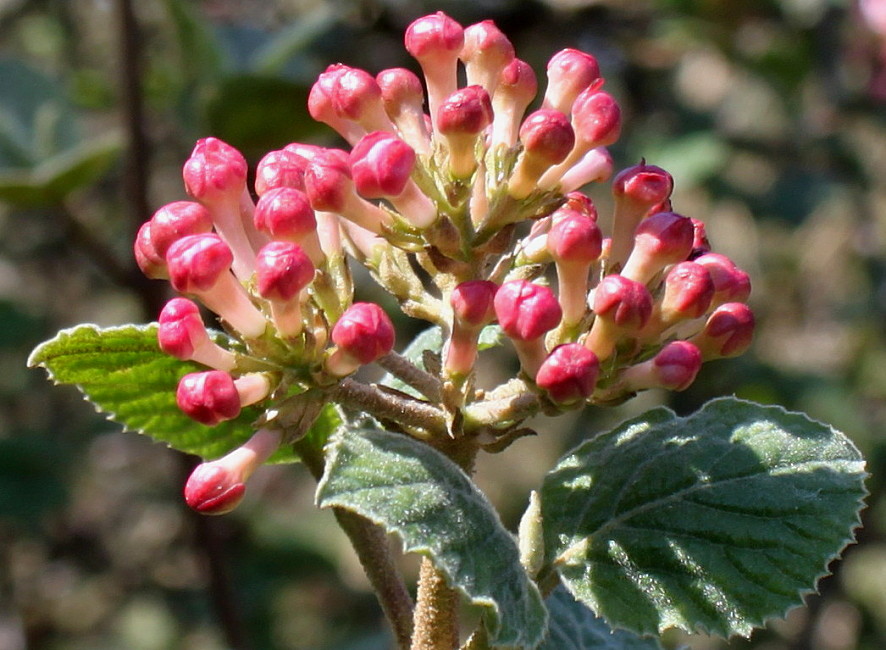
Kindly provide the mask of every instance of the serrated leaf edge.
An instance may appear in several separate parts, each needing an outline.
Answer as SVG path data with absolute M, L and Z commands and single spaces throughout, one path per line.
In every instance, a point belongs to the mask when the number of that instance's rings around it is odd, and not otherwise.
M 802 602 L 806 596 L 818 593 L 818 586 L 821 580 L 833 574 L 829 567 L 835 561 L 841 558 L 846 548 L 856 542 L 856 531 L 862 527 L 861 513 L 867 506 L 865 500 L 870 493 L 864 482 L 871 475 L 865 470 L 866 462 L 857 446 L 850 438 L 830 425 L 814 419 L 804 412 L 791 411 L 780 405 L 761 404 L 732 396 L 725 396 L 711 399 L 695 412 L 686 416 L 679 416 L 670 408 L 663 406 L 657 407 L 639 416 L 625 420 L 610 430 L 620 429 L 634 422 L 640 422 L 649 418 L 650 414 L 659 413 L 670 415 L 669 420 L 684 421 L 691 419 L 710 409 L 714 409 L 725 403 L 736 403 L 753 406 L 801 419 L 818 426 L 823 427 L 845 439 L 849 446 L 859 456 L 861 488 L 861 494 L 857 500 L 858 507 L 855 512 L 855 521 L 851 526 L 848 533 L 841 541 L 841 547 L 824 561 L 824 566 L 814 579 L 812 588 L 797 589 L 798 604 L 789 606 L 780 614 L 775 614 L 760 620 L 749 619 L 747 634 L 738 632 L 724 636 L 711 631 L 702 625 L 696 625 L 694 629 L 687 629 L 672 625 L 659 625 L 657 629 L 659 634 L 674 628 L 690 633 L 701 633 L 721 638 L 750 638 L 754 629 L 765 627 L 769 621 L 783 619 L 790 612 L 806 605 Z M 604 614 L 597 614 L 614 630 L 623 630 L 649 638 L 651 634 L 638 631 L 612 622 Z M 592 606 L 577 595 L 567 580 L 561 575 L 561 582 L 575 599 L 596 613 Z M 589 439 L 564 454 L 562 459 L 572 455 L 583 446 L 591 442 Z M 566 549 L 558 558 L 565 556 L 571 549 Z M 588 542 L 584 539 L 580 544 Z

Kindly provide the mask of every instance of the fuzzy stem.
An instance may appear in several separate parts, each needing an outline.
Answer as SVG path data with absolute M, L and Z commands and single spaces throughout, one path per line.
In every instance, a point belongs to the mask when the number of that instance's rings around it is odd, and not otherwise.
M 392 555 L 386 533 L 382 528 L 363 517 L 346 509 L 334 507 L 333 511 L 338 523 L 349 539 L 374 590 L 384 613 L 392 627 L 398 650 L 410 650 L 413 621 L 413 602 Z M 315 479 L 320 480 L 324 470 L 323 454 L 304 438 L 294 443 L 293 447 Z
M 421 562 L 417 599 L 418 603 L 414 615 L 414 636 L 412 641 L 411 650 L 454 650 L 458 645 L 457 594 L 447 583 L 445 576 L 435 567 L 429 558 L 424 557 Z
M 422 369 L 401 355 L 393 351 L 379 359 L 377 363 L 386 370 L 420 392 L 432 402 L 439 403 L 442 399 L 442 386 L 439 379 Z
M 382 391 L 376 386 L 368 385 L 347 378 L 342 380 L 332 393 L 333 398 L 349 406 L 355 406 L 383 420 L 392 420 L 410 427 L 419 427 L 431 433 L 441 435 L 446 435 L 446 422 L 442 411 L 438 408 L 421 401 Z

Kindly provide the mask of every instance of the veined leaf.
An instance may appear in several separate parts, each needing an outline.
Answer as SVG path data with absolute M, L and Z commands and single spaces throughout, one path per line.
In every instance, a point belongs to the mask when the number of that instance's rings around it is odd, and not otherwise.
M 495 510 L 459 467 L 436 450 L 407 436 L 376 430 L 353 431 L 343 430 L 333 438 L 329 451 L 326 473 L 318 486 L 317 499 L 321 507 L 342 507 L 367 517 L 401 538 L 406 552 L 416 552 L 429 556 L 453 586 L 461 590 L 473 603 L 486 607 L 488 626 L 494 644 L 534 648 L 542 639 L 546 626 L 546 613 L 540 594 L 520 565 L 516 540 L 502 525 Z
M 576 601 L 565 588 L 559 587 L 545 600 L 549 613 L 549 622 L 548 635 L 537 650 L 660 650 L 661 646 L 657 640 L 650 638 L 644 638 L 623 630 L 612 630 L 603 619 L 597 616 L 583 604 Z
M 254 407 L 244 408 L 238 418 L 210 427 L 197 423 L 182 413 L 176 404 L 175 395 L 179 379 L 185 374 L 206 368 L 196 364 L 181 361 L 162 352 L 157 345 L 157 325 L 133 325 L 102 329 L 92 325 L 83 325 L 62 331 L 54 338 L 38 346 L 31 355 L 28 365 L 45 367 L 55 383 L 75 385 L 97 409 L 129 430 L 145 434 L 176 449 L 210 459 L 219 457 L 247 441 L 254 432 L 251 424 L 262 412 Z M 320 417 L 309 435 L 320 436 L 320 446 L 339 422 L 334 410 L 330 405 Z M 297 458 L 288 446 L 284 446 L 272 457 L 271 462 L 295 462 Z
M 749 635 L 752 629 L 802 603 L 802 595 L 812 591 L 829 564 L 852 539 L 864 495 L 864 462 L 855 446 L 840 433 L 801 414 L 729 398 L 714 400 L 694 415 L 682 419 L 666 409 L 657 409 L 587 442 L 565 456 L 545 480 L 542 497 L 546 553 L 572 594 L 606 619 L 611 626 L 651 635 L 674 626 L 691 632 L 701 628 L 719 636 Z

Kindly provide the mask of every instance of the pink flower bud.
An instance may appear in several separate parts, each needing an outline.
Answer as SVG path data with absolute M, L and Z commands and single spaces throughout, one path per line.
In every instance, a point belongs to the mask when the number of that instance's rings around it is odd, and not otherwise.
M 513 175 L 509 181 L 508 192 L 513 198 L 522 199 L 529 195 L 535 188 L 536 181 L 548 168 L 563 161 L 572 149 L 575 142 L 574 132 L 568 119 L 562 112 L 543 109 L 534 112 L 526 118 L 520 128 L 519 137 L 524 148 L 517 161 Z
M 318 237 L 316 216 L 307 196 L 299 190 L 288 187 L 280 187 L 267 191 L 257 202 L 254 214 L 254 225 L 258 230 L 268 233 L 273 239 L 298 243 L 308 255 L 315 265 L 319 265 L 323 258 Z
M 430 136 L 425 125 L 425 115 L 423 110 L 424 94 L 420 79 L 407 68 L 393 68 L 380 72 L 375 78 L 381 90 L 381 96 L 386 113 L 396 127 L 400 137 L 418 153 L 423 154 L 429 152 Z
M 714 284 L 710 273 L 704 266 L 693 262 L 681 262 L 668 271 L 663 283 L 664 291 L 659 304 L 656 308 L 655 318 L 659 323 L 661 330 L 678 322 L 700 317 L 708 311 L 714 294 Z
M 457 90 L 442 102 L 437 112 L 436 129 L 445 139 L 449 154 L 449 165 L 451 173 L 458 178 L 468 177 L 478 167 L 474 151 L 475 144 L 485 128 L 492 122 L 493 114 L 489 95 L 483 87 L 474 85 Z
M 147 220 L 138 230 L 134 243 L 133 250 L 135 259 L 138 266 L 145 276 L 151 279 L 166 279 L 169 277 L 165 258 L 156 249 L 152 240 L 151 232 L 153 223 Z
M 302 332 L 302 319 L 300 293 L 313 281 L 315 267 L 307 255 L 298 244 L 290 242 L 274 241 L 263 247 L 258 254 L 256 264 L 256 289 L 261 296 L 271 302 L 271 315 L 275 326 L 281 337 L 297 337 Z
M 549 288 L 523 280 L 514 280 L 503 283 L 496 293 L 494 301 L 496 316 L 505 334 L 513 340 L 524 371 L 533 379 L 547 354 L 544 346 L 543 335 L 558 325 L 562 316 L 562 310 L 556 298 Z
M 355 68 L 349 68 L 337 76 L 332 90 L 332 98 L 333 108 L 340 117 L 354 121 L 366 131 L 393 131 L 393 125 L 384 110 L 381 88 L 373 76 L 362 70 Z
M 612 249 L 610 259 L 610 267 L 624 264 L 633 246 L 635 231 L 641 220 L 650 213 L 652 208 L 667 200 L 673 189 L 673 179 L 666 171 L 658 167 L 642 163 L 626 169 L 619 173 L 613 181 L 612 190 L 615 202 L 613 221 Z
M 498 287 L 494 282 L 483 280 L 474 280 L 461 283 L 455 287 L 450 295 L 450 302 L 456 322 L 464 326 L 475 328 L 481 328 L 493 321 L 495 316 L 494 300 Z
M 378 131 L 365 135 L 353 148 L 350 154 L 350 169 L 357 191 L 366 198 L 380 198 L 400 195 L 405 189 L 415 165 L 416 157 L 414 150 L 402 140 L 389 133 Z
M 336 108 L 333 98 L 338 78 L 352 68 L 342 64 L 333 64 L 328 67 L 318 78 L 311 88 L 308 99 L 308 109 L 310 114 L 314 119 L 331 127 L 350 143 L 356 142 L 365 132 L 364 128 L 350 119 L 343 117 Z
M 230 248 L 216 234 L 207 233 L 187 236 L 177 241 L 168 249 L 167 256 L 171 284 L 178 291 L 184 293 L 202 293 L 213 287 L 221 275 L 229 271 L 233 258 Z
M 242 408 L 239 394 L 233 378 L 229 373 L 217 370 L 186 374 L 179 382 L 176 394 L 176 401 L 180 409 L 189 417 L 198 422 L 207 426 L 213 426 L 223 421 L 234 419 L 238 416 Z
M 707 269 L 711 276 L 714 286 L 714 295 L 710 305 L 714 307 L 731 302 L 743 302 L 747 300 L 751 291 L 751 286 L 748 274 L 736 266 L 731 259 L 723 255 L 715 253 L 706 253 L 693 260 Z
M 634 245 L 627 262 L 621 272 L 623 276 L 645 284 L 666 266 L 686 260 L 691 252 L 694 238 L 694 229 L 690 219 L 674 212 L 662 212 L 641 221 L 635 232 Z
M 560 217 L 555 219 L 547 237 L 547 246 L 556 264 L 558 279 L 558 290 L 560 303 L 563 310 L 563 322 L 568 325 L 576 325 L 583 319 L 587 310 L 587 300 L 589 273 L 592 264 L 597 261 L 602 251 L 602 233 L 594 220 L 589 217 L 568 208 L 561 208 L 555 213 Z
M 273 241 L 263 247 L 258 253 L 256 267 L 256 287 L 259 294 L 264 298 L 275 301 L 289 301 L 297 298 L 300 292 L 313 280 L 315 268 L 311 261 L 299 245 L 291 242 Z
M 701 351 L 705 359 L 727 358 L 741 355 L 750 347 L 755 326 L 755 318 L 750 308 L 745 303 L 727 303 L 717 307 L 709 317 L 702 331 L 690 339 Z
M 198 141 L 190 157 L 183 167 L 183 176 L 188 193 L 209 209 L 217 233 L 229 246 L 233 254 L 233 268 L 235 275 L 243 281 L 247 281 L 253 272 L 254 253 L 261 238 L 252 226 L 251 217 L 252 204 L 246 186 L 247 163 L 241 153 L 234 148 L 218 139 L 209 137 Z M 244 218 L 244 210 L 248 211 L 248 222 Z
M 327 358 L 326 369 L 335 376 L 344 376 L 351 373 L 362 365 L 372 363 L 392 350 L 395 336 L 393 323 L 383 309 L 376 304 L 359 302 L 353 304 L 342 315 L 332 329 L 331 336 L 333 343 L 337 346 L 334 352 Z
M 167 253 L 167 262 L 171 283 L 175 289 L 183 293 L 195 294 L 212 310 L 228 322 L 245 337 L 254 338 L 263 334 L 266 324 L 264 318 L 251 302 L 243 288 L 230 273 L 232 254 L 227 245 L 215 234 L 207 233 L 187 236 L 172 244 Z
M 188 194 L 203 203 L 213 203 L 223 197 L 232 197 L 237 202 L 245 186 L 247 173 L 247 163 L 241 153 L 233 147 L 216 138 L 208 137 L 198 141 L 190 157 L 183 167 L 183 177 Z
M 476 360 L 478 339 L 483 327 L 495 319 L 494 299 L 498 286 L 492 281 L 474 280 L 461 283 L 455 287 L 450 295 L 450 304 L 453 310 L 453 320 L 450 337 L 444 349 L 444 367 L 449 375 L 467 375 L 473 367 Z
M 653 308 L 653 299 L 645 285 L 613 273 L 603 278 L 594 290 L 593 305 L 595 320 L 584 342 L 586 347 L 595 352 L 600 360 L 608 358 L 615 350 L 618 344 L 624 339 L 634 338 L 647 323 L 651 316 Z
M 467 85 L 481 85 L 492 95 L 498 82 L 501 70 L 514 59 L 515 54 L 513 45 L 491 20 L 487 20 L 471 25 L 464 30 L 464 44 L 460 54 L 460 58 L 466 66 Z
M 287 149 L 282 149 L 269 152 L 260 160 L 256 168 L 255 190 L 257 195 L 262 196 L 268 191 L 278 188 L 292 188 L 300 190 L 304 190 L 304 174 L 308 163 L 308 159 Z
M 308 166 L 305 177 L 305 185 L 306 193 L 313 208 L 320 211 L 335 212 L 352 221 L 363 228 L 379 235 L 387 225 L 391 224 L 391 216 L 382 209 L 358 196 L 350 172 L 348 162 L 340 160 L 337 156 L 326 155 L 314 159 Z
M 634 391 L 644 390 L 654 388 L 662 388 L 675 391 L 682 391 L 689 387 L 695 379 L 701 367 L 703 359 L 700 350 L 693 344 L 686 341 L 672 341 L 663 347 L 653 358 L 626 369 L 622 374 L 621 378 L 625 388 Z
M 189 507 L 203 514 L 218 515 L 232 511 L 241 501 L 245 492 L 245 483 L 257 467 L 266 461 L 279 447 L 281 439 L 279 432 L 261 429 L 252 436 L 249 441 L 220 459 L 203 463 L 195 468 L 184 487 L 185 500 Z
M 236 358 L 234 354 L 213 342 L 210 338 L 200 315 L 198 305 L 187 299 L 178 297 L 168 301 L 159 315 L 158 340 L 159 347 L 166 353 L 183 360 L 193 360 L 218 370 L 230 371 L 236 366 Z
M 535 73 L 529 64 L 519 59 L 513 59 L 501 72 L 492 100 L 494 114 L 491 143 L 493 147 L 499 145 L 510 147 L 516 145 L 520 121 L 527 107 L 536 95 L 537 89 L 537 81 Z
M 573 49 L 564 49 L 554 55 L 547 64 L 547 76 L 548 82 L 543 102 L 543 108 L 549 108 L 569 115 L 576 97 L 584 90 L 600 78 L 599 66 L 595 58 L 589 54 Z
M 535 378 L 536 384 L 547 392 L 551 400 L 559 404 L 572 404 L 588 398 L 593 393 L 599 373 L 599 361 L 594 353 L 578 343 L 568 343 L 556 347 L 541 365 Z
M 419 63 L 424 74 L 428 91 L 428 103 L 431 116 L 436 116 L 438 106 L 442 100 L 457 89 L 457 60 L 464 44 L 464 31 L 462 26 L 442 12 L 437 13 L 420 18 L 411 23 L 406 31 L 404 40 L 406 49 Z
M 154 213 L 151 219 L 150 237 L 156 251 L 159 255 L 164 257 L 171 244 L 182 237 L 188 235 L 209 232 L 212 228 L 212 220 L 209 211 L 199 203 L 187 201 L 176 201 L 162 207 Z

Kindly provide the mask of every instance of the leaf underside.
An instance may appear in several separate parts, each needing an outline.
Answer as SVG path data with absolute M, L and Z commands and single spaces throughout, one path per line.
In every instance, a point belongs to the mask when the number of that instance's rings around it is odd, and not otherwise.
M 516 540 L 502 525 L 496 512 L 467 476 L 450 460 L 432 448 L 407 436 L 376 430 L 342 431 L 332 438 L 325 476 L 318 487 L 317 498 L 320 507 L 343 507 L 365 516 L 401 538 L 406 552 L 415 552 L 429 556 L 450 582 L 473 602 L 486 608 L 488 626 L 494 644 L 504 646 L 535 647 L 542 639 L 546 626 L 546 613 L 540 594 L 520 565 Z
M 827 566 L 852 539 L 865 493 L 863 458 L 844 435 L 801 414 L 730 398 L 714 400 L 692 416 L 680 418 L 665 408 L 656 409 L 582 444 L 564 457 L 546 478 L 542 495 L 547 556 L 572 594 L 615 627 L 654 635 L 672 627 L 724 636 L 749 635 L 752 629 L 796 606 L 827 571 Z
M 158 348 L 155 324 L 141 326 L 133 325 L 111 328 L 83 325 L 62 331 L 54 338 L 36 347 L 29 360 L 29 365 L 45 367 L 54 383 L 75 385 L 97 409 L 129 430 L 147 435 L 178 450 L 210 459 L 219 457 L 247 441 L 254 432 L 252 424 L 262 412 L 259 408 L 246 407 L 236 419 L 210 427 L 197 423 L 181 412 L 176 403 L 175 394 L 179 379 L 187 373 L 206 369 L 198 364 L 182 361 L 164 353 Z M 287 444 L 272 457 L 270 462 L 294 462 L 298 460 Z M 330 407 L 320 418 L 316 426 L 325 430 L 333 429 L 337 417 Z

